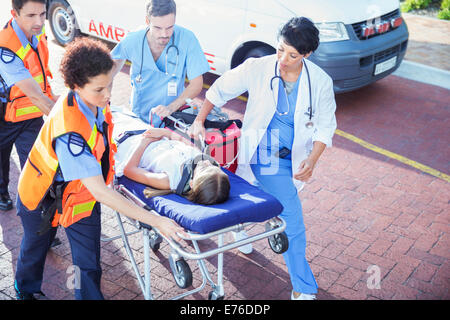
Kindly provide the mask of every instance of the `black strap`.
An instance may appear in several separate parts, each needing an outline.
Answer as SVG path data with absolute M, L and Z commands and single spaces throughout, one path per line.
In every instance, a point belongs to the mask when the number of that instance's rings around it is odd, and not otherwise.
M 68 106 L 73 107 L 74 105 L 74 94 L 75 94 L 72 90 L 70 91 L 69 91 L 67 100 L 68 102 Z
M 142 129 L 140 130 L 126 131 L 119 135 L 116 139 L 116 143 L 119 144 L 121 143 L 130 137 L 134 135 L 136 135 L 144 133 L 146 130 L 147 129 Z
M 231 125 L 234 123 L 240 128 L 242 128 L 242 123 L 241 121 L 237 119 L 233 120 L 221 121 L 213 121 L 205 119 L 204 125 L 205 129 L 214 128 L 218 129 L 223 132 L 224 131 Z M 181 120 L 186 124 L 191 124 L 195 121 L 196 115 L 183 112 L 177 112 L 179 111 L 172 113 L 171 116 L 177 119 Z M 165 125 L 170 127 L 173 126 L 173 121 L 167 118 L 162 119 L 164 120 Z
M 62 202 L 63 196 L 64 191 L 68 184 L 68 182 L 55 182 L 50 188 L 45 200 L 44 200 L 42 205 L 41 222 L 37 233 L 39 236 L 43 235 L 49 231 L 52 227 L 52 222 L 57 211 L 62 214 L 63 208 Z

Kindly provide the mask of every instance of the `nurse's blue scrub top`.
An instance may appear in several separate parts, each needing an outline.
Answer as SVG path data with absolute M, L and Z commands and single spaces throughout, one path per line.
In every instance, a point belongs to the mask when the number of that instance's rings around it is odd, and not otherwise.
M 146 29 L 128 33 L 126 37 L 112 50 L 111 54 L 113 59 L 125 59 L 131 61 L 131 76 L 132 94 L 130 103 L 132 107 L 132 111 L 136 114 L 144 121 L 149 123 L 149 118 L 150 110 L 159 105 L 168 105 L 178 97 L 183 91 L 186 75 L 189 81 L 211 70 L 209 64 L 197 39 L 192 32 L 182 27 L 174 25 L 174 33 L 156 63 L 153 57 L 147 41 L 143 41 L 146 31 Z M 177 82 L 177 92 L 176 96 L 168 96 L 168 83 L 174 80 Z M 178 64 L 177 63 L 177 50 L 173 47 L 167 52 L 168 47 L 172 44 L 172 40 L 179 51 Z M 136 79 L 140 73 L 142 59 L 143 61 L 142 74 L 142 80 L 139 84 Z M 166 72 L 166 54 L 167 56 L 167 75 Z M 144 49 L 142 58 L 142 46 L 144 43 Z
M 102 175 L 102 171 L 101 166 L 91 152 L 89 147 L 82 137 L 76 133 L 69 133 L 57 138 L 55 144 L 55 152 L 58 158 L 60 168 L 62 176 L 60 174 L 56 177 L 56 181 L 64 181 L 66 182 L 95 176 Z M 101 108 L 97 107 L 97 116 L 95 116 L 89 108 L 81 99 L 77 93 L 75 93 L 75 98 L 80 110 L 87 119 L 92 129 L 95 124 L 99 132 L 102 132 L 103 128 L 104 116 Z
M 257 163 L 261 165 L 266 165 L 277 164 L 289 166 L 291 165 L 291 156 L 290 154 L 283 159 L 278 158 L 274 159 L 276 152 L 284 147 L 292 151 L 292 147 L 294 138 L 294 118 L 298 93 L 299 81 L 301 77 L 301 72 L 293 86 L 292 90 L 289 94 L 285 94 L 282 81 L 279 81 L 277 104 L 277 109 L 267 129 L 266 133 L 262 139 L 256 151 L 257 159 Z M 282 113 L 289 112 L 285 115 L 280 115 L 279 113 L 284 114 Z M 288 100 L 285 99 L 287 95 Z

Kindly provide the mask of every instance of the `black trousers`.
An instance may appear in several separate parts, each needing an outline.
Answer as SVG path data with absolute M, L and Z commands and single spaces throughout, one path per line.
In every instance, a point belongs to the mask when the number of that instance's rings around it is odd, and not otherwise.
M 10 158 L 13 145 L 15 145 L 19 158 L 21 170 L 25 164 L 29 153 L 37 137 L 44 122 L 42 117 L 32 119 L 14 123 L 10 122 L 0 121 L 0 166 L 1 164 L 0 173 L 0 194 L 8 192 L 10 164 Z

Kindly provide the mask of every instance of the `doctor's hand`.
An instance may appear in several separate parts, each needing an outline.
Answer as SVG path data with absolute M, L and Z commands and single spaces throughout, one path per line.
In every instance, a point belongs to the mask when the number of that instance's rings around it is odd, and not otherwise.
M 294 178 L 301 181 L 306 182 L 307 182 L 312 175 L 316 162 L 309 158 L 307 158 L 300 163 L 297 173 L 294 174 Z
M 200 134 L 203 140 L 206 136 L 206 130 L 202 121 L 196 119 L 190 127 L 188 131 L 189 136 L 194 139 L 199 140 Z

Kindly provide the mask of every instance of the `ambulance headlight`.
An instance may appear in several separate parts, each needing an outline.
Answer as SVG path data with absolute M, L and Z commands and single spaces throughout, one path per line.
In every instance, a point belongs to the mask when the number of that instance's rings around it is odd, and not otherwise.
M 320 42 L 324 42 L 339 41 L 348 40 L 349 38 L 347 31 L 344 24 L 342 23 L 316 23 L 315 25 L 318 29 L 320 32 Z

